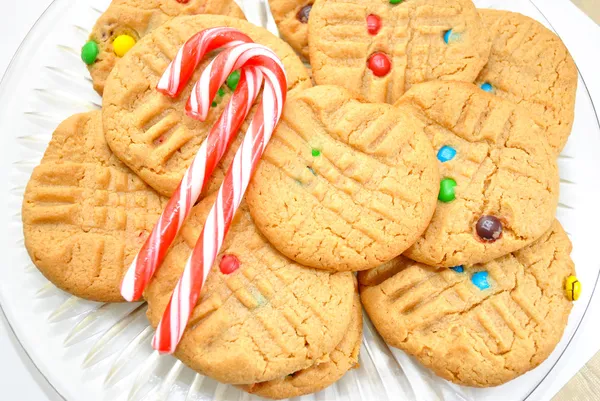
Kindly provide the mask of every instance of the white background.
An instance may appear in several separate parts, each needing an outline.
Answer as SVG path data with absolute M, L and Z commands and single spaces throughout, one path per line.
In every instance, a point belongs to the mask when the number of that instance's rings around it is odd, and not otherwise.
M 596 105 L 600 105 L 600 76 L 597 72 L 600 64 L 600 28 L 588 19 L 567 0 L 536 0 L 541 10 L 550 20 L 568 46 L 588 84 Z M 61 400 L 33 365 L 12 334 L 3 315 L 0 314 L 0 399 L 4 401 L 28 401 Z M 52 0 L 1 0 L 3 21 L 0 25 L 0 75 L 3 75 L 15 51 L 33 24 Z M 592 356 L 592 351 L 581 356 L 580 364 L 564 371 L 554 387 L 547 392 L 547 397 L 558 390 L 567 380 L 569 376 L 575 373 L 583 363 Z M 590 313 L 597 316 L 600 312 L 600 302 L 596 299 Z M 587 333 L 598 329 L 598 325 L 588 324 Z M 600 347 L 600 343 L 588 348 L 595 351 Z
M 0 401 L 41 401 L 48 400 L 55 401 L 62 400 L 36 369 L 22 349 L 8 327 L 4 314 L 0 314 Z M 0 26 L 0 76 L 3 75 L 19 45 L 31 27 L 53 0 L 0 0 L 2 12 L 5 17 L 3 22 Z

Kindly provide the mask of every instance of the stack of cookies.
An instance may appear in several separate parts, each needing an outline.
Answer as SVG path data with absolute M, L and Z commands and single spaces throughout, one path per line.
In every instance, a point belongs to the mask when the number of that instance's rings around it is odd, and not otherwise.
M 357 364 L 362 336 L 362 307 L 386 342 L 410 354 L 441 377 L 465 386 L 492 387 L 513 379 L 545 361 L 561 338 L 573 303 L 581 292 L 570 256 L 571 242 L 555 216 L 558 200 L 559 178 L 556 160 L 571 132 L 578 72 L 566 48 L 556 36 L 531 18 L 505 11 L 479 10 L 468 0 L 269 0 L 282 39 L 246 21 L 233 0 L 114 0 L 81 50 L 97 91 L 103 96 L 103 110 L 70 117 L 56 129 L 48 148 L 27 187 L 23 205 L 24 240 L 35 266 L 58 287 L 85 300 L 123 302 L 119 289 L 123 277 L 237 85 L 235 73 L 220 90 L 205 122 L 186 116 L 185 104 L 200 73 L 211 60 L 204 60 L 180 96 L 171 99 L 156 91 L 158 81 L 183 44 L 196 33 L 212 27 L 233 27 L 271 49 L 281 59 L 287 75 L 288 97 L 283 113 L 204 287 L 175 356 L 195 371 L 261 396 L 280 399 L 316 392 L 334 383 Z M 157 326 L 195 245 L 224 176 L 242 139 L 236 137 L 144 294 L 151 324 Z

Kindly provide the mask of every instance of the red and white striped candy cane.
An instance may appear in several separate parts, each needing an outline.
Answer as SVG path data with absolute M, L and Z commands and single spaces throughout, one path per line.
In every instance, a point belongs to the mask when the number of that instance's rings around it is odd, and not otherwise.
M 252 43 L 252 39 L 234 28 L 220 27 L 203 30 L 191 37 L 180 49 L 175 58 L 169 65 L 160 80 L 157 86 L 157 91 L 173 98 L 179 95 L 186 85 L 196 69 L 206 54 L 217 49 L 230 47 L 245 43 Z
M 228 148 L 231 141 L 245 120 L 260 90 L 262 83 L 262 74 L 250 69 L 244 69 L 237 88 L 226 107 L 200 148 L 178 187 L 169 201 L 152 231 L 126 273 L 121 285 L 121 295 L 128 301 L 134 301 L 140 298 L 165 256 L 167 251 L 203 190 L 219 162 Z
M 251 43 L 244 43 L 227 49 L 217 56 L 206 68 L 198 81 L 193 88 L 186 106 L 186 111 L 188 115 L 201 120 L 205 120 L 211 106 L 211 101 L 216 95 L 221 85 L 220 83 L 225 81 L 231 72 L 246 66 L 256 65 L 273 70 L 277 68 L 284 70 L 283 64 L 271 50 L 264 46 Z
M 244 45 L 238 47 L 246 47 L 242 53 L 235 53 L 233 48 L 230 54 L 241 54 L 240 60 L 246 60 L 249 66 L 244 67 L 258 70 L 266 77 L 262 100 L 252 121 L 241 146 L 237 152 L 220 189 L 215 203 L 210 211 L 199 239 L 188 261 L 169 302 L 153 339 L 153 347 L 164 354 L 174 352 L 183 335 L 192 312 L 198 301 L 203 284 L 215 260 L 230 226 L 234 215 L 240 204 L 247 187 L 268 142 L 280 118 L 286 97 L 287 85 L 284 70 L 280 66 L 280 61 L 273 55 L 267 56 L 263 48 Z M 237 62 L 223 63 L 225 69 L 236 69 L 240 67 Z
M 182 225 L 228 147 L 231 141 L 245 120 L 262 86 L 262 74 L 250 69 L 242 71 L 239 84 L 226 107 L 202 145 L 151 233 L 127 271 L 121 285 L 121 295 L 128 301 L 138 300 L 149 283 Z M 161 91 L 175 97 L 187 83 L 193 74 L 187 65 L 191 63 L 195 68 L 205 53 L 231 41 L 239 45 L 246 36 L 230 28 L 213 28 L 201 32 L 193 36 L 184 46 L 166 71 L 161 80 L 167 82 Z M 186 65 L 186 73 L 180 73 L 173 69 L 174 64 Z M 195 53 L 190 50 L 192 45 L 200 49 Z M 224 83 L 227 77 L 217 82 L 219 87 Z M 208 96 L 208 88 L 204 95 Z

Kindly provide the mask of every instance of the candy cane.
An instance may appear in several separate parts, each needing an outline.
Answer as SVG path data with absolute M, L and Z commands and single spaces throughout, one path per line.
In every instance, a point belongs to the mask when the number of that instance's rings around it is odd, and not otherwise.
M 199 197 L 234 136 L 239 130 L 246 118 L 259 92 L 262 82 L 262 75 L 251 69 L 244 69 L 237 88 L 228 104 L 200 148 L 178 187 L 140 251 L 132 263 L 125 276 L 121 285 L 121 293 L 125 300 L 132 301 L 139 299 L 162 261 L 186 218 Z
M 196 34 L 187 41 L 178 52 L 175 58 L 169 65 L 160 80 L 157 86 L 157 91 L 173 98 L 179 95 L 206 54 L 217 49 L 230 47 L 245 43 L 252 43 L 252 39 L 241 32 L 233 28 L 220 27 L 207 29 Z
M 226 107 L 200 148 L 178 187 L 152 231 L 126 273 L 121 285 L 121 293 L 125 300 L 130 301 L 138 300 L 149 283 L 193 206 L 198 199 L 208 180 L 227 149 L 233 137 L 239 130 L 246 118 L 260 90 L 262 83 L 262 75 L 255 70 L 245 69 L 241 75 L 239 84 Z M 168 67 L 158 85 L 158 90 L 171 96 L 176 97 L 194 73 L 190 66 L 197 67 L 204 54 L 221 46 L 243 43 L 250 38 L 240 32 L 230 28 L 212 28 L 194 35 L 180 50 L 174 61 Z M 221 81 L 216 81 L 219 87 L 224 83 L 227 77 L 223 77 Z M 185 69 L 184 73 L 174 69 L 177 65 Z M 215 92 L 210 99 L 214 98 Z
M 174 352 L 183 335 L 193 310 L 198 301 L 203 284 L 214 262 L 248 185 L 275 127 L 280 119 L 286 96 L 287 85 L 284 70 L 280 66 L 280 61 L 273 55 L 267 55 L 264 47 L 241 45 L 232 49 L 225 63 L 221 64 L 226 71 L 214 71 L 226 75 L 228 70 L 239 68 L 239 63 L 247 63 L 248 67 L 259 71 L 266 77 L 262 100 L 252 121 L 241 146 L 237 152 L 220 189 L 215 203 L 210 211 L 199 239 L 189 259 L 167 306 L 153 339 L 153 347 L 160 352 L 167 353 Z M 204 76 L 199 81 L 201 87 Z
M 186 105 L 186 111 L 188 115 L 201 120 L 206 119 L 211 105 L 211 101 L 217 93 L 221 85 L 233 70 L 234 71 L 245 66 L 256 65 L 273 70 L 278 69 L 284 70 L 282 63 L 272 51 L 266 47 L 252 43 L 238 45 L 224 51 L 213 60 L 205 69 L 198 82 L 194 85 L 189 99 Z

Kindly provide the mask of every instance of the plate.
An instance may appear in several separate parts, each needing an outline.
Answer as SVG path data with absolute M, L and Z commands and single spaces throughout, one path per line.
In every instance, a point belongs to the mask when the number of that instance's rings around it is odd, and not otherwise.
M 23 193 L 30 174 L 41 158 L 55 127 L 67 116 L 101 107 L 101 99 L 93 90 L 88 73 L 79 56 L 79 51 L 96 19 L 108 5 L 109 0 L 55 0 L 34 26 L 17 52 L 0 86 L 0 131 L 3 137 L 1 168 L 9 176 L 2 197 L 1 221 L 6 230 L 4 263 L 0 267 L 0 304 L 15 334 L 39 370 L 66 400 L 170 400 L 256 400 L 260 399 L 197 374 L 172 357 L 159 355 L 151 349 L 150 342 L 153 330 L 145 319 L 146 304 L 101 304 L 80 300 L 57 289 L 44 278 L 31 263 L 24 246 L 20 211 Z M 476 389 L 458 386 L 436 377 L 401 351 L 387 347 L 366 318 L 359 368 L 350 372 L 336 384 L 317 394 L 306 396 L 301 400 L 462 400 L 535 399 L 537 389 L 557 363 L 570 359 L 569 345 L 583 319 L 595 289 L 600 269 L 595 250 L 597 234 L 591 230 L 599 225 L 598 213 L 589 189 L 599 185 L 600 160 L 594 150 L 600 148 L 600 126 L 584 82 L 580 76 L 573 133 L 559 160 L 561 183 L 560 203 L 557 215 L 574 243 L 573 257 L 583 288 L 582 296 L 575 305 L 563 338 L 552 355 L 536 369 L 502 386 L 489 389 Z M 506 9 L 526 14 L 549 26 L 548 22 L 532 2 L 524 0 L 487 1 L 479 0 L 477 6 Z M 250 21 L 277 32 L 265 0 L 243 0 L 241 4 Z

